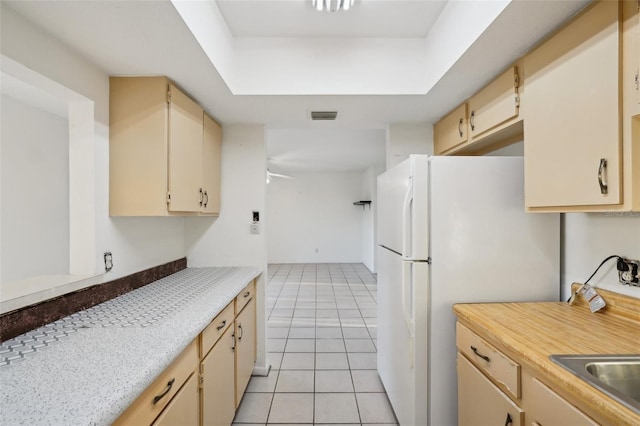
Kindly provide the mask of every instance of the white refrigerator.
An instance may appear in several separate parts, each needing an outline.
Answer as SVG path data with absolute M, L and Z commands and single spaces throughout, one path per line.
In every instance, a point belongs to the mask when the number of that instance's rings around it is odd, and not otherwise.
M 378 307 L 377 356 L 379 375 L 401 426 L 457 426 L 457 393 L 455 319 L 451 305 L 462 302 L 557 301 L 560 296 L 560 219 L 558 214 L 527 214 L 524 210 L 524 173 L 522 157 L 433 157 L 412 154 L 409 159 L 390 169 L 378 177 L 377 200 Z

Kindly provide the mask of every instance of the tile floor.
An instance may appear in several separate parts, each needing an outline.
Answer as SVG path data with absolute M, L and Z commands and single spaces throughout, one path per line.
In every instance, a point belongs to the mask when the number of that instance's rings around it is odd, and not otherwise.
M 362 425 L 377 424 L 398 425 L 376 371 L 376 279 L 363 264 L 273 264 L 268 267 L 267 297 L 268 333 L 267 350 L 272 369 L 268 377 L 252 377 L 234 420 L 234 425 L 317 425 L 321 424 Z

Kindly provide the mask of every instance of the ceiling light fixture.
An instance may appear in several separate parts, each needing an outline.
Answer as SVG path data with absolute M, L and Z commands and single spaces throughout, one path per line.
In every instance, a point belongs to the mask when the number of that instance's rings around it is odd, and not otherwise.
M 354 4 L 354 0 L 312 0 L 312 3 L 316 10 L 321 11 L 325 10 L 328 12 L 335 12 L 341 10 L 349 10 Z

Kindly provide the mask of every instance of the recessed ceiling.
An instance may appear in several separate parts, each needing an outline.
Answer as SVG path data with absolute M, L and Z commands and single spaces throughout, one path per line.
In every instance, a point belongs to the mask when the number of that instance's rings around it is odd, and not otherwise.
M 350 12 L 333 14 L 311 10 L 307 0 L 241 0 L 175 1 L 165 0 L 143 1 L 98 0 L 88 1 L 25 1 L 3 0 L 1 7 L 13 10 L 2 14 L 3 26 L 22 19 L 30 21 L 52 37 L 58 39 L 109 75 L 166 75 L 196 99 L 207 112 L 223 124 L 246 123 L 266 124 L 270 129 L 282 129 L 282 145 L 293 152 L 308 140 L 308 152 L 320 159 L 334 152 L 333 160 L 324 161 L 338 168 L 348 158 L 356 162 L 365 157 L 370 146 L 360 145 L 360 154 L 339 149 L 345 144 L 334 144 L 330 140 L 344 140 L 337 134 L 342 130 L 345 138 L 358 139 L 352 131 L 381 132 L 391 123 L 432 123 L 479 89 L 551 31 L 587 4 L 590 0 L 509 1 L 473 2 L 417 0 L 359 0 Z M 216 10 L 220 19 L 216 22 L 204 21 L 204 25 L 226 34 L 229 48 L 239 48 L 240 57 L 227 77 L 223 76 L 221 58 L 207 51 L 179 10 L 180 4 L 200 6 Z M 497 4 L 504 8 L 486 29 L 465 42 L 468 47 L 450 57 L 445 57 L 450 52 L 432 37 L 439 25 L 442 36 L 448 28 L 443 22 L 456 22 L 464 28 L 473 26 L 474 14 L 467 13 L 468 23 L 457 19 L 456 12 L 474 7 L 480 12 Z M 355 79 L 347 79 L 332 86 L 333 79 L 319 74 L 311 91 L 302 78 L 303 74 L 292 71 L 296 63 L 321 65 L 329 58 L 343 69 L 358 69 Z M 397 70 L 419 81 L 426 72 L 441 65 L 442 71 L 432 74 L 433 82 L 423 82 L 424 91 L 405 90 L 405 75 L 396 74 L 391 66 L 403 63 Z M 310 110 L 338 110 L 338 120 L 330 122 L 312 122 L 309 117 Z M 264 87 L 256 77 L 268 71 L 278 78 L 279 87 Z M 447 43 L 469 35 L 465 30 L 446 36 Z M 380 70 L 385 70 L 372 87 L 363 85 Z M 242 78 L 252 83 L 235 92 L 233 85 Z M 248 56 L 266 60 L 267 68 L 248 60 Z M 3 41 L 3 53 L 19 61 L 19 52 L 7 52 Z M 367 56 L 378 60 L 377 65 L 363 65 Z M 334 133 L 329 141 L 313 134 Z M 296 134 L 298 147 L 291 146 L 289 136 Z M 281 161 L 276 144 L 273 161 Z M 420 46 L 425 46 L 418 56 L 413 55 Z M 317 91 L 330 85 L 333 90 Z M 387 53 L 374 50 L 379 47 L 385 48 Z M 313 147 L 316 140 L 323 151 Z M 279 53 L 286 61 L 275 60 Z M 413 64 L 423 68 L 407 69 Z M 277 139 L 277 131 L 268 141 Z
M 243 1 L 233 0 L 216 0 L 221 13 L 234 37 L 362 37 L 385 38 L 425 38 L 446 4 L 446 0 L 431 0 L 427 1 L 405 0 L 384 1 L 376 0 L 357 0 L 352 10 L 335 13 L 319 12 L 312 7 L 311 0 L 247 0 Z

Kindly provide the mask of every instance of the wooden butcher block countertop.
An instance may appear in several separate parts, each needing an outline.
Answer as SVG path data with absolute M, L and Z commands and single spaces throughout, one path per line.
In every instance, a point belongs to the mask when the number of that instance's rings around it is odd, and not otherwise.
M 557 392 L 599 423 L 617 425 L 640 425 L 640 416 L 554 362 L 548 357 L 553 354 L 614 354 L 619 355 L 640 354 L 640 299 L 629 297 L 598 289 L 608 306 L 598 313 L 592 313 L 580 296 L 574 305 L 562 302 L 457 304 L 453 308 L 458 320 L 526 368 L 535 376 L 546 382 Z

